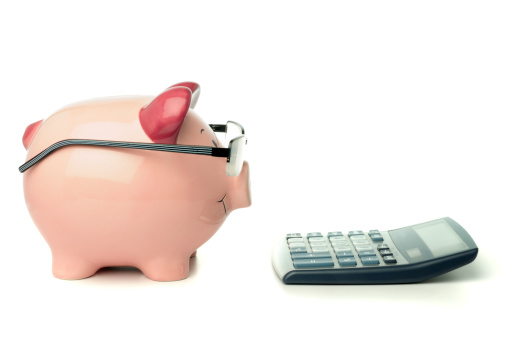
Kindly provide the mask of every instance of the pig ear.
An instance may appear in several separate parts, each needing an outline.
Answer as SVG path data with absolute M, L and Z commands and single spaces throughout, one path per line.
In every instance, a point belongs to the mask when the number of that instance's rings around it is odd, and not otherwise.
M 192 93 L 190 89 L 182 86 L 169 88 L 151 101 L 140 110 L 139 117 L 140 123 L 147 136 L 156 143 L 175 144 L 181 127 L 186 116 L 192 99 Z
M 195 106 L 198 100 L 200 93 L 200 88 L 199 84 L 192 82 L 181 82 L 170 87 L 170 88 L 174 87 L 178 87 L 181 86 L 189 88 L 192 92 L 192 97 L 190 105 L 190 108 L 194 109 Z

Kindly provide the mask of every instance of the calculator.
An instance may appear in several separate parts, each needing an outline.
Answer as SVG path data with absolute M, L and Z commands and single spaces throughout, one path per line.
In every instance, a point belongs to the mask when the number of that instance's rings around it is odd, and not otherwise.
M 370 230 L 365 232 L 360 230 L 326 232 L 328 233 L 313 232 L 303 235 L 299 233 L 290 233 L 277 240 L 272 255 L 272 262 L 275 272 L 284 283 L 291 284 L 391 284 L 420 282 L 448 272 L 474 261 L 478 253 L 478 247 L 464 228 L 450 218 L 446 217 L 428 222 L 388 231 Z

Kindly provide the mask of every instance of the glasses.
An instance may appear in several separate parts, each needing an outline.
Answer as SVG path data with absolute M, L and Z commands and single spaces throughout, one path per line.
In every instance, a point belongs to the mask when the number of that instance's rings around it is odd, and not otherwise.
M 228 148 L 211 147 L 207 146 L 181 145 L 129 142 L 80 139 L 69 139 L 57 142 L 35 156 L 19 167 L 19 171 L 23 173 L 56 150 L 65 146 L 74 145 L 100 146 L 109 147 L 128 148 L 146 150 L 170 152 L 189 154 L 204 155 L 227 158 L 226 173 L 229 176 L 238 176 L 242 170 L 244 149 L 247 141 L 243 127 L 239 124 L 229 120 L 226 124 L 211 124 L 209 125 L 215 133 L 225 133 L 225 138 L 229 143 Z

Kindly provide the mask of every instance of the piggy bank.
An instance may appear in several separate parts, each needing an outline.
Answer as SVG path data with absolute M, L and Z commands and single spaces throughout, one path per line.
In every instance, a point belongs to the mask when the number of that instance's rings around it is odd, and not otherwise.
M 236 209 L 250 206 L 249 167 L 240 154 L 246 142 L 243 128 L 236 123 L 208 125 L 194 111 L 200 89 L 196 83 L 187 82 L 174 85 L 156 97 L 137 96 L 104 98 L 86 101 L 67 106 L 45 120 L 28 125 L 22 141 L 27 151 L 27 163 L 20 168 L 24 176 L 24 191 L 27 207 L 34 222 L 51 249 L 53 276 L 63 279 L 80 279 L 94 275 L 99 268 L 110 266 L 133 266 L 141 270 L 144 275 L 153 280 L 166 281 L 185 279 L 189 273 L 189 259 L 221 226 L 230 212 Z M 224 147 L 218 134 L 235 137 Z

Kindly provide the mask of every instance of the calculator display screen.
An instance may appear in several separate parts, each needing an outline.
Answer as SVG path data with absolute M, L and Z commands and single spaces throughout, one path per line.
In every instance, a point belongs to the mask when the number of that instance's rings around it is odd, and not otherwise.
M 413 226 L 414 230 L 420 237 L 434 256 L 434 257 L 438 257 L 463 251 L 468 249 L 468 246 L 445 220 L 437 220 L 425 224 Z

